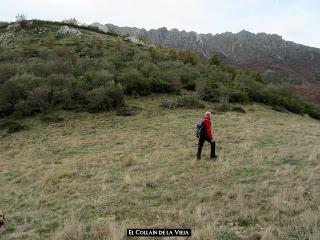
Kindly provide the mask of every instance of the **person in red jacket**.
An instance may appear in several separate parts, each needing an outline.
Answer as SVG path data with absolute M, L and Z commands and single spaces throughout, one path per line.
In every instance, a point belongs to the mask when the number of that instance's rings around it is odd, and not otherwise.
M 203 118 L 204 129 L 203 130 L 203 134 L 200 134 L 198 146 L 197 158 L 198 160 L 201 159 L 201 152 L 205 141 L 208 141 L 211 145 L 211 153 L 210 158 L 213 159 L 217 158 L 216 154 L 215 153 L 215 140 L 212 134 L 211 129 L 211 114 L 210 112 L 206 112 Z

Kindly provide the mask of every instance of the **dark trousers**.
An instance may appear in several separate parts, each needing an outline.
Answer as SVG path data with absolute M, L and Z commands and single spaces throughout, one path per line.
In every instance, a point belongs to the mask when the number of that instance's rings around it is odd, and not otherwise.
M 201 152 L 205 141 L 208 141 L 211 145 L 211 153 L 210 158 L 212 159 L 216 157 L 215 150 L 215 142 L 211 142 L 210 140 L 203 138 L 199 138 L 198 148 L 197 155 L 197 159 L 201 159 Z

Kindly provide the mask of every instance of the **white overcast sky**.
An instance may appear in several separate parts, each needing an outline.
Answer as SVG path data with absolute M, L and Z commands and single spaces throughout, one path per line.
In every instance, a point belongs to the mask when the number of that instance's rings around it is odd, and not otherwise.
M 106 23 L 110 23 L 121 26 L 126 26 L 143 28 L 147 29 L 165 27 L 169 29 L 176 28 L 180 30 L 193 31 L 200 33 L 220 33 L 228 31 L 234 32 L 238 32 L 244 29 L 255 33 L 259 32 L 274 33 L 283 36 L 284 39 L 311 46 L 320 48 L 320 33 L 319 29 L 320 19 L 320 0 L 314 0 L 204 0 L 0 0 L 0 21 L 14 21 L 15 17 L 19 13 L 24 13 L 29 19 L 62 20 L 72 17 L 76 18 L 81 22 L 88 24 L 95 22 Z

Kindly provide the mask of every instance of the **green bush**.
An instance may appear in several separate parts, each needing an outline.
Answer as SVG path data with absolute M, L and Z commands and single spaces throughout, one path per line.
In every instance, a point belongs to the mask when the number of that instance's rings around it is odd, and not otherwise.
M 11 77 L 15 75 L 16 71 L 16 69 L 15 65 L 8 63 L 3 63 L 1 64 L 0 65 L 0 84 L 2 84 L 6 81 Z
M 12 104 L 11 104 L 8 102 L 2 99 L 0 99 L 0 118 L 7 116 L 8 116 L 13 112 L 13 108 Z
M 183 85 L 181 81 L 181 78 L 179 74 L 176 70 L 172 69 L 164 71 L 163 71 L 159 73 L 159 79 L 163 80 L 164 81 L 168 84 L 168 92 L 179 93 L 183 87 Z
M 50 104 L 50 90 L 48 86 L 42 85 L 44 86 L 41 86 L 34 88 L 28 93 L 27 100 L 33 103 L 39 110 L 41 112 L 45 111 L 49 106 Z
M 9 49 L 4 48 L 6 49 L 1 49 L 0 54 L 0 62 L 3 63 L 18 63 L 22 61 L 22 56 L 23 56 L 19 49 L 15 50 Z
M 0 29 L 4 29 L 8 27 L 9 25 L 9 23 L 7 22 L 0 22 Z
M 156 65 L 150 62 L 144 62 L 142 66 L 138 69 L 145 75 L 143 76 L 147 77 L 151 76 L 154 72 L 158 71 L 158 69 Z
M 0 97 L 1 101 L 0 101 L 3 106 L 5 105 L 7 109 L 7 111 L 11 112 L 13 109 L 14 104 L 20 100 L 25 98 L 24 91 L 16 82 L 12 81 L 7 81 L 1 86 L 0 91 Z
M 22 100 L 18 102 L 14 105 L 14 111 L 15 115 L 20 116 L 31 116 L 37 113 L 40 113 L 41 111 L 39 107 L 34 101 L 28 100 Z
M 125 103 L 124 100 L 122 92 L 120 88 L 116 86 L 112 87 L 108 88 L 102 87 L 96 88 L 88 92 L 88 98 L 89 102 L 88 107 L 89 111 L 95 112 L 96 111 L 102 111 L 104 110 L 109 111 L 116 108 L 123 107 Z
M 78 55 L 72 52 L 68 49 L 66 48 L 58 47 L 53 49 L 53 58 L 52 60 L 48 62 L 48 69 L 50 69 L 52 74 L 53 73 L 61 73 L 63 74 L 72 73 L 76 64 L 78 59 Z
M 191 50 L 183 50 L 178 53 L 178 59 L 184 63 L 186 64 L 189 63 L 193 65 L 196 65 L 197 64 L 199 60 L 197 55 Z
M 12 133 L 17 132 L 22 130 L 27 129 L 27 127 L 19 122 L 16 121 L 12 119 L 5 118 L 0 120 L 0 129 L 8 131 L 6 132 L 8 133 Z
M 44 122 L 51 123 L 49 122 L 55 123 L 64 121 L 64 117 L 59 114 L 60 113 L 54 112 L 56 113 L 45 114 L 41 116 L 40 115 L 40 119 L 43 123 Z
M 247 92 L 243 89 L 238 89 L 231 91 L 231 92 L 229 100 L 231 102 L 245 102 L 249 101 L 249 97 Z
M 122 71 L 119 76 L 118 79 L 124 88 L 124 93 L 130 95 L 146 95 L 150 94 L 151 91 L 150 86 L 150 82 L 145 78 L 141 72 L 136 69 L 132 68 L 127 68 Z
M 114 81 L 114 75 L 112 74 L 107 70 L 101 70 L 97 71 L 91 70 L 84 73 L 86 80 L 90 85 L 90 86 L 95 87 L 105 86 L 109 83 L 115 82 Z
M 158 73 L 156 73 L 148 79 L 150 87 L 150 90 L 153 92 L 162 93 L 166 93 L 170 92 L 170 88 L 169 83 L 163 80 L 158 77 Z
M 308 111 L 309 116 L 316 119 L 320 120 L 320 108 L 318 107 L 319 108 L 314 107 L 310 107 L 310 109 Z
M 156 62 L 168 60 L 168 58 L 167 54 L 163 51 L 164 50 L 158 47 L 153 47 L 149 49 L 150 55 L 151 56 L 153 61 Z
M 218 89 L 219 88 L 219 84 L 218 83 L 212 80 L 206 79 L 201 78 L 203 79 L 198 79 L 196 82 L 196 93 L 199 97 L 200 99 L 213 102 L 218 102 L 219 100 L 220 95 L 221 95 Z

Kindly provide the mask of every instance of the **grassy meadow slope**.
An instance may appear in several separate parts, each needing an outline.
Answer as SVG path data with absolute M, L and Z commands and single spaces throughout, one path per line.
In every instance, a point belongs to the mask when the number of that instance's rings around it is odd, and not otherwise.
M 209 161 L 209 145 L 205 144 L 202 161 L 195 160 L 197 141 L 194 135 L 194 125 L 205 110 L 176 109 L 172 110 L 159 107 L 161 96 L 153 95 L 142 98 L 128 98 L 127 103 L 141 108 L 139 114 L 129 117 L 117 116 L 114 111 L 95 114 L 60 111 L 65 121 L 54 123 L 42 122 L 38 115 L 22 120 L 30 129 L 0 138 L 0 180 L 1 184 L 0 207 L 7 215 L 6 231 L 0 239 L 126 239 L 125 233 L 127 227 L 189 227 L 193 229 L 193 235 L 190 239 L 278 239 L 320 239 L 320 195 L 320 128 L 319 121 L 303 116 L 277 112 L 268 107 L 259 104 L 243 105 L 248 114 L 231 112 L 219 113 L 214 117 L 213 129 L 217 140 L 218 162 Z M 213 105 L 207 103 L 206 109 L 213 110 Z

